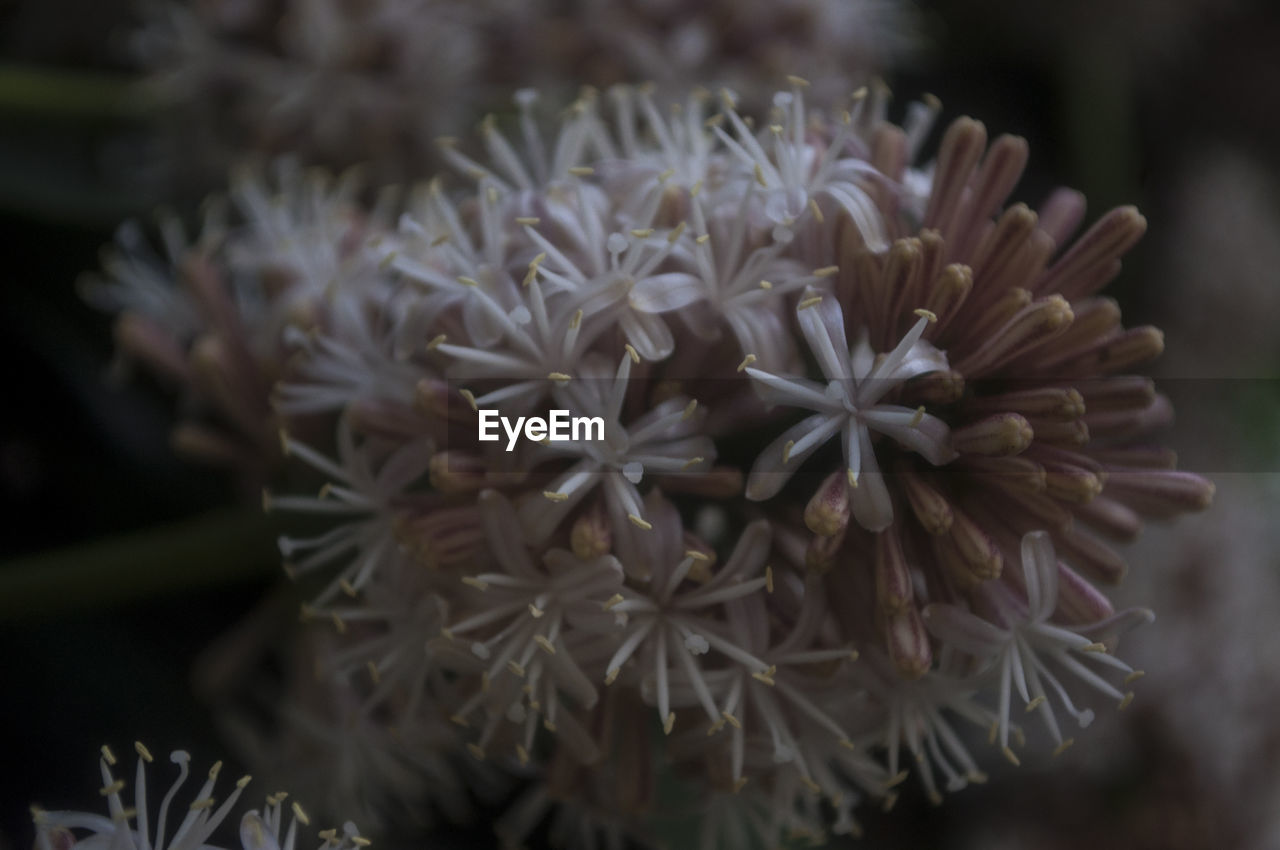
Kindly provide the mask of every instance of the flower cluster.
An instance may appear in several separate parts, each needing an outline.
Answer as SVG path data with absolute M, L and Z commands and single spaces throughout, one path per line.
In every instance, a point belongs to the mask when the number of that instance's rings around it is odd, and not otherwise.
M 515 141 L 486 119 L 478 154 L 452 142 L 442 151 L 466 182 L 454 193 L 440 179 L 409 193 L 395 226 L 385 209 L 362 215 L 353 192 L 287 179 L 274 201 L 252 181 L 236 193 L 245 226 L 205 236 L 175 264 L 198 295 L 190 300 L 134 254 L 112 260 L 115 302 L 188 340 L 164 343 L 176 366 L 218 341 L 209 398 L 228 403 L 240 371 L 279 378 L 270 396 L 284 454 L 317 474 L 318 493 L 267 493 L 267 509 L 319 521 L 319 531 L 280 539 L 289 574 L 321 577 L 303 614 L 335 632 L 326 664 L 366 735 L 380 728 L 427 762 L 440 750 L 538 779 L 500 826 L 516 842 L 556 803 L 556 831 L 615 840 L 642 832 L 658 768 L 685 779 L 707 804 L 707 841 L 749 825 L 764 839 L 857 832 L 854 807 L 867 799 L 889 804 L 910 770 L 933 799 L 984 778 L 965 731 L 978 725 L 1014 764 L 1026 737 L 1014 720 L 1014 695 L 1038 716 L 1053 747 L 1065 748 L 1064 718 L 1087 726 L 1099 696 L 1124 707 L 1135 671 L 1114 656 L 1117 636 L 1152 616 L 1145 610 L 1116 612 L 1103 591 L 1126 567 L 1104 540 L 1132 539 L 1144 519 L 1206 506 L 1213 488 L 1148 444 L 1170 407 L 1133 369 L 1161 352 L 1158 330 L 1122 328 L 1116 303 L 1098 295 L 1146 225 L 1134 209 L 1113 210 L 1073 243 L 1084 200 L 1061 190 L 1036 211 L 1007 201 L 1027 160 L 1026 144 L 962 117 L 945 130 L 935 160 L 918 165 L 938 103 L 910 104 L 902 127 L 888 121 L 885 92 L 863 89 L 831 114 L 806 107 L 806 81 L 794 77 L 765 115 L 743 116 L 732 95 L 697 92 L 667 112 L 647 88 L 583 93 L 550 137 L 540 133 L 535 95 L 517 97 Z M 478 439 L 481 409 L 515 419 L 556 409 L 600 423 L 580 439 L 495 442 Z M 634 725 L 649 716 L 658 758 Z M 457 731 L 442 743 L 441 717 Z

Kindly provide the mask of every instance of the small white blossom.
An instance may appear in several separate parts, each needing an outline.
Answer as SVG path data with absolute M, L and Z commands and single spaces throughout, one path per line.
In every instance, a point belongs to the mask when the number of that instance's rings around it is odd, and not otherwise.
M 840 433 L 854 516 L 863 527 L 876 531 L 886 528 L 893 520 L 893 506 L 875 455 L 870 432 L 878 432 L 919 453 L 935 466 L 945 464 L 956 456 L 948 444 L 948 425 L 930 413 L 881 402 L 888 393 L 910 378 L 948 368 L 945 355 L 920 338 L 930 318 L 923 315 L 892 351 L 878 360 L 863 337 L 852 349 L 846 342 L 843 312 L 835 296 L 808 289 L 798 304 L 796 313 L 803 334 L 827 382 L 825 387 L 805 378 L 780 376 L 751 366 L 745 370 L 758 384 L 767 402 L 818 411 L 783 433 L 760 454 L 749 475 L 747 498 L 760 501 L 776 494 L 809 455 Z
M 1029 712 L 1036 711 L 1060 751 L 1073 742 L 1062 735 L 1054 708 L 1055 703 L 1085 728 L 1093 721 L 1094 712 L 1076 706 L 1058 675 L 1065 673 L 1118 702 L 1123 709 L 1134 695 L 1120 691 L 1085 662 L 1122 673 L 1126 683 L 1142 674 L 1111 654 L 1098 639 L 1155 619 L 1152 611 L 1134 608 L 1088 626 L 1061 626 L 1050 621 L 1058 607 L 1059 566 L 1049 534 L 1040 530 L 1026 534 L 1020 543 L 1025 600 L 1001 582 L 984 586 L 985 596 L 994 608 L 994 622 L 950 603 L 934 603 L 924 610 L 927 628 L 945 644 L 977 657 L 999 681 L 998 724 L 999 743 L 1008 760 L 1018 763 L 1009 743 L 1011 696 L 1015 688 Z

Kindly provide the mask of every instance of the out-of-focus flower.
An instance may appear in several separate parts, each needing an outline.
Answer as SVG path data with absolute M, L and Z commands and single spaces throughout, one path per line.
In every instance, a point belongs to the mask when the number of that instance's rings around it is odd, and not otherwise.
M 752 109 L 763 108 L 782 74 L 800 74 L 812 79 L 822 100 L 842 98 L 916 48 L 913 20 L 908 4 L 897 0 L 788 0 L 784 2 L 650 2 L 646 0 L 487 0 L 483 3 L 458 0 L 198 0 L 150 0 L 142 26 L 133 35 L 134 54 L 149 74 L 147 86 L 177 110 L 171 131 L 183 141 L 187 169 L 198 154 L 219 167 L 247 153 L 294 153 L 309 163 L 338 167 L 367 163 L 382 179 L 419 179 L 430 175 L 439 163 L 434 140 L 456 134 L 530 82 L 565 94 L 566 81 L 603 88 L 619 83 L 656 83 L 661 103 L 686 91 L 692 79 L 739 92 Z
M 67 850 L 78 845 L 119 847 L 134 850 L 195 850 L 214 846 L 209 841 L 234 808 L 251 777 L 243 776 L 221 803 L 213 796 L 223 762 L 216 762 L 210 769 L 206 780 L 182 812 L 182 818 L 172 835 L 167 831 L 170 805 L 188 777 L 190 756 L 184 751 L 173 751 L 169 760 L 178 767 L 179 775 L 163 798 L 155 821 L 150 820 L 146 781 L 148 764 L 155 759 L 142 743 L 135 743 L 138 759 L 135 775 L 134 806 L 127 806 L 123 793 L 128 781 L 113 774 L 117 759 L 110 747 L 103 746 L 99 765 L 103 785 L 99 792 L 107 800 L 108 816 L 71 811 L 48 811 L 33 807 L 36 836 L 35 846 L 41 850 Z M 243 850 L 293 850 L 297 842 L 298 824 L 310 825 L 310 819 L 298 802 L 290 804 L 291 820 L 282 839 L 283 808 L 287 793 L 269 795 L 264 809 L 245 812 L 240 821 L 239 836 Z M 366 846 L 370 843 L 360 836 L 354 824 L 348 821 L 340 831 L 333 829 L 320 832 L 322 849 L 347 850 Z M 90 837 L 77 837 L 77 831 L 89 831 Z
M 502 3 L 484 8 L 452 0 L 382 0 L 352 3 L 347 0 L 240 0 L 184 3 L 159 0 L 148 4 L 144 25 L 133 35 L 134 53 L 151 74 L 147 84 L 185 118 L 175 129 L 190 146 L 186 156 L 220 167 L 250 152 L 296 153 L 307 161 L 337 167 L 368 162 L 382 177 L 422 176 L 421 163 L 433 140 L 475 115 L 484 65 L 499 61 L 483 23 Z
M 303 172 L 294 161 L 281 161 L 271 185 L 253 170 L 238 173 L 231 194 L 238 217 L 230 219 L 221 200 L 209 203 L 197 237 L 192 241 L 174 215 L 162 215 L 159 224 L 165 255 L 157 256 L 136 224 L 122 225 L 115 246 L 104 253 L 103 274 L 87 276 L 81 289 L 96 307 L 118 313 L 115 332 L 121 364 L 140 364 L 182 394 L 181 419 L 173 434 L 174 446 L 186 455 L 235 467 L 248 487 L 257 488 L 267 479 L 280 456 L 279 426 L 270 401 L 274 384 L 289 373 L 287 361 L 295 350 L 308 350 L 307 335 L 321 324 L 344 333 L 308 360 L 305 378 L 328 389 L 322 400 L 315 391 L 303 399 L 285 386 L 280 407 L 285 413 L 302 415 L 339 408 L 367 393 L 371 381 L 380 386 L 395 385 L 394 375 L 378 379 L 381 364 L 393 371 L 390 354 L 370 353 L 358 303 L 384 282 L 376 275 L 377 257 L 365 245 L 385 226 L 357 205 L 358 179 L 353 171 L 336 183 L 320 172 Z M 342 356 L 354 347 L 361 354 Z
M 622 82 L 653 82 L 663 93 L 680 93 L 693 79 L 712 87 L 727 87 L 743 94 L 752 110 L 764 106 L 777 80 L 787 73 L 811 78 L 824 103 L 844 96 L 876 74 L 883 72 L 918 48 L 914 11 L 909 4 L 892 0 L 802 0 L 730 2 L 723 0 L 574 0 L 557 8 L 548 3 L 550 15 L 539 16 L 527 45 L 535 66 L 552 84 L 569 77 L 600 85 Z

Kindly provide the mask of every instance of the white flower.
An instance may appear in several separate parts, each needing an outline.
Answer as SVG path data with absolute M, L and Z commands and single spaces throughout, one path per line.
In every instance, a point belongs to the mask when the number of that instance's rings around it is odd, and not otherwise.
M 760 520 L 747 526 L 727 561 L 703 583 L 690 585 L 690 577 L 696 566 L 705 572 L 710 557 L 700 551 L 685 548 L 679 517 L 672 506 L 655 495 L 650 498 L 654 524 L 651 534 L 634 536 L 618 555 L 629 575 L 644 575 L 648 586 L 643 590 L 626 587 L 609 608 L 624 626 L 620 645 L 606 666 L 606 684 L 613 684 L 630 658 L 639 655 L 640 680 L 648 702 L 655 704 L 665 732 L 669 735 L 673 727 L 671 673 L 681 671 L 682 682 L 705 712 L 712 727 L 718 729 L 724 722 L 697 657 L 714 650 L 754 673 L 767 674 L 769 666 L 730 636 L 725 636 L 719 622 L 720 609 L 726 602 L 754 594 L 766 586 L 770 577 L 760 574 L 768 556 L 771 532 L 767 521 Z
M 288 436 L 282 437 L 286 454 L 295 456 L 329 479 L 317 496 L 276 496 L 263 492 L 264 509 L 325 515 L 346 519 L 343 523 L 318 536 L 307 538 L 280 536 L 278 543 L 290 574 L 299 575 L 341 564 L 337 575 L 315 599 L 319 604 L 331 600 L 340 592 L 354 594 L 400 554 L 396 530 L 407 506 L 400 501 L 406 487 L 427 472 L 433 448 L 429 440 L 410 441 L 383 455 L 372 438 L 358 443 L 349 420 L 345 416 L 338 425 L 338 463 Z
M 482 756 L 502 717 L 524 725 L 524 733 L 516 751 L 522 762 L 529 760 L 539 716 L 548 730 L 557 731 L 562 724 L 573 745 L 593 751 L 562 702 L 562 696 L 584 711 L 593 708 L 597 700 L 596 689 L 576 658 L 572 634 L 583 621 L 594 621 L 598 631 L 606 603 L 622 588 L 622 568 L 611 555 L 582 560 L 567 550 L 551 549 L 536 565 L 520 535 L 511 533 L 520 526 L 509 500 L 494 491 L 485 491 L 480 498 L 482 521 L 497 570 L 466 576 L 462 579 L 475 593 L 458 601 L 461 612 L 443 633 L 451 640 L 469 641 L 470 651 L 480 662 L 482 688 L 454 714 L 457 723 L 468 726 L 468 715 L 483 706 L 492 709 L 480 741 L 471 745 L 473 755 Z M 599 752 L 588 755 L 585 760 L 597 758 Z
M 923 610 L 927 629 L 947 645 L 977 657 L 999 679 L 998 734 L 1003 753 L 1014 764 L 1018 761 L 1008 744 L 1011 694 L 1015 688 L 1029 712 L 1036 710 L 1060 751 L 1073 742 L 1063 738 L 1054 709 L 1055 703 L 1073 717 L 1083 729 L 1094 717 L 1092 710 L 1077 708 L 1058 676 L 1067 673 L 1126 707 L 1134 695 L 1122 692 L 1084 662 L 1121 672 L 1126 683 L 1142 674 L 1111 654 L 1099 639 L 1154 620 L 1154 614 L 1147 609 L 1131 609 L 1089 626 L 1061 626 L 1050 622 L 1058 606 L 1059 566 L 1049 533 L 1037 530 L 1022 537 L 1021 550 L 1024 599 L 1006 584 L 989 582 L 981 587 L 995 614 L 990 621 L 953 604 L 935 603 Z
M 697 433 L 696 402 L 682 397 L 667 399 L 625 426 L 620 423 L 633 365 L 640 362 L 634 348 L 622 356 L 616 372 L 610 379 L 603 370 L 603 361 L 585 364 L 579 375 L 561 390 L 573 416 L 600 416 L 604 422 L 604 440 L 561 441 L 550 445 L 555 451 L 580 457 L 540 495 L 530 494 L 519 507 L 521 525 L 534 543 L 546 540 L 565 517 L 597 486 L 602 484 L 608 511 L 617 528 L 627 523 L 648 530 L 638 486 L 645 475 L 679 474 L 706 470 L 715 459 L 715 444 L 707 437 Z
M 954 714 L 985 730 L 994 720 L 994 715 L 974 701 L 977 685 L 956 675 L 954 667 L 947 658 L 935 669 L 917 679 L 903 678 L 880 650 L 870 648 L 850 670 L 854 680 L 865 688 L 874 706 L 884 713 L 874 732 L 867 733 L 865 743 L 882 745 L 888 754 L 889 789 L 906 779 L 909 771 L 901 769 L 903 744 L 916 763 L 919 778 L 929 798 L 936 803 L 941 799 L 934 770 L 941 772 L 947 791 L 958 791 L 971 782 L 982 783 L 986 780 L 948 715 Z
M 718 731 L 728 726 L 731 777 L 737 786 L 747 781 L 744 771 L 748 744 L 758 735 L 774 766 L 791 763 L 806 783 L 815 783 L 814 773 L 820 771 L 830 752 L 823 751 L 814 762 L 799 741 L 809 733 L 828 750 L 834 744 L 852 749 L 850 734 L 816 700 L 827 683 L 803 670 L 809 665 L 850 660 L 857 656 L 849 647 L 825 647 L 814 642 L 826 616 L 820 579 L 815 576 L 800 588 L 800 606 L 794 621 L 779 640 L 771 631 L 772 618 L 764 597 L 758 594 L 735 598 L 724 603 L 726 621 L 722 630 L 730 641 L 767 665 L 763 673 L 736 665 L 704 674 L 705 682 L 720 704 L 720 718 L 712 727 Z M 697 703 L 696 683 L 677 670 L 672 682 L 673 703 L 678 707 Z M 781 580 L 768 571 L 766 589 Z
M 830 247 L 839 212 L 848 215 L 869 250 L 879 251 L 887 247 L 883 218 L 867 188 L 869 181 L 888 182 L 864 156 L 847 156 L 847 148 L 855 142 L 855 115 L 844 114 L 832 137 L 819 146 L 810 137 L 811 117 L 805 108 L 800 84 L 790 92 L 779 92 L 775 97 L 774 121 L 754 134 L 726 96 L 726 112 L 734 137 L 718 126 L 713 128 L 725 145 L 766 193 L 762 209 L 764 218 L 774 226 L 778 238 L 787 239 L 803 224 L 818 228 L 828 238 L 824 244 Z M 860 99 L 854 109 L 862 111 L 866 97 Z
M 948 444 L 949 430 L 943 420 L 918 410 L 881 402 L 888 393 L 912 377 L 948 368 L 945 355 L 920 338 L 931 317 L 923 315 L 889 355 L 876 359 L 864 337 L 852 349 L 846 344 L 844 316 L 836 297 L 809 289 L 798 303 L 796 313 L 802 331 L 827 383 L 825 387 L 804 378 L 783 377 L 750 366 L 745 370 L 758 383 L 765 401 L 818 411 L 778 436 L 757 458 L 747 482 L 747 499 L 762 500 L 777 494 L 806 458 L 840 432 L 853 513 L 860 525 L 875 532 L 888 527 L 893 518 L 893 506 L 875 455 L 870 432 L 885 434 L 939 466 L 956 457 Z
M 218 850 L 210 841 L 214 833 L 233 810 L 251 777 L 241 777 L 220 805 L 214 794 L 223 762 L 214 763 L 192 801 L 181 810 L 182 819 L 172 834 L 168 834 L 170 807 L 188 777 L 190 756 L 186 751 L 172 751 L 169 761 L 178 766 L 179 774 L 162 799 L 156 821 L 151 821 L 146 780 L 147 766 L 155 759 L 141 742 L 133 745 L 138 755 L 133 807 L 126 806 L 122 793 L 128 782 L 112 774 L 118 760 L 110 748 L 103 745 L 99 765 L 103 785 L 99 793 L 107 799 L 109 817 L 82 812 L 33 810 L 37 850 L 56 850 L 76 846 L 109 848 L 113 850 Z M 307 826 L 311 821 L 298 803 L 291 804 L 292 817 L 282 843 L 280 834 L 283 821 L 282 805 L 287 793 L 271 795 L 263 812 L 249 811 L 241 819 L 239 834 L 243 850 L 295 850 L 298 821 Z M 321 831 L 322 850 L 350 850 L 370 844 L 349 821 L 339 837 L 337 829 Z M 74 831 L 87 830 L 93 835 L 77 839 Z

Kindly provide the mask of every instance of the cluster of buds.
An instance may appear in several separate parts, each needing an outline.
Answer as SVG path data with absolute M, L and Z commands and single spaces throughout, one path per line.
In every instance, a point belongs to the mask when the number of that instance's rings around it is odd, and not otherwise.
M 1013 764 L 1027 743 L 1013 701 L 1037 716 L 1051 750 L 1071 744 L 1063 719 L 1087 726 L 1099 699 L 1125 707 L 1136 672 L 1114 655 L 1117 636 L 1153 616 L 1142 608 L 1116 612 L 1104 591 L 1126 568 L 1108 542 L 1134 538 L 1143 520 L 1206 507 L 1213 488 L 1149 442 L 1171 411 L 1148 379 L 1129 374 L 1162 351 L 1158 330 L 1122 328 L 1116 303 L 1099 295 L 1146 226 L 1133 208 L 1111 211 L 1073 242 L 1085 210 L 1079 194 L 1058 190 L 1037 210 L 1007 202 L 1028 159 L 1027 144 L 963 117 L 947 127 L 932 162 L 919 156 L 940 104 L 910 103 L 901 127 L 887 120 L 887 92 L 863 89 L 830 114 L 805 107 L 806 81 L 795 77 L 757 120 L 740 112 L 732 94 L 695 93 L 666 111 L 647 88 L 582 93 L 550 137 L 540 131 L 533 92 L 517 95 L 514 137 L 484 120 L 477 154 L 450 140 L 440 153 L 468 182 L 456 193 L 435 181 L 370 214 L 350 186 L 288 171 L 276 192 L 247 177 L 234 195 L 244 223 L 207 233 L 172 266 L 192 296 L 133 254 L 114 260 L 99 291 L 124 308 L 122 339 L 157 362 L 207 376 L 195 390 L 258 440 L 268 421 L 281 428 L 283 455 L 318 475 L 318 493 L 268 492 L 267 509 L 319 520 L 319 532 L 280 539 L 289 574 L 320 579 L 304 615 L 335 633 L 320 664 L 361 726 L 402 756 L 417 744 L 536 779 L 499 827 L 516 842 L 556 805 L 555 831 L 643 839 L 659 770 L 686 780 L 705 805 L 708 842 L 748 826 L 763 839 L 857 832 L 854 806 L 869 799 L 887 805 L 910 772 L 933 799 L 984 778 L 964 728 L 976 724 Z M 567 412 L 574 431 L 525 428 L 543 439 L 482 439 L 489 412 L 510 423 Z M 227 434 L 205 428 L 207 446 Z

